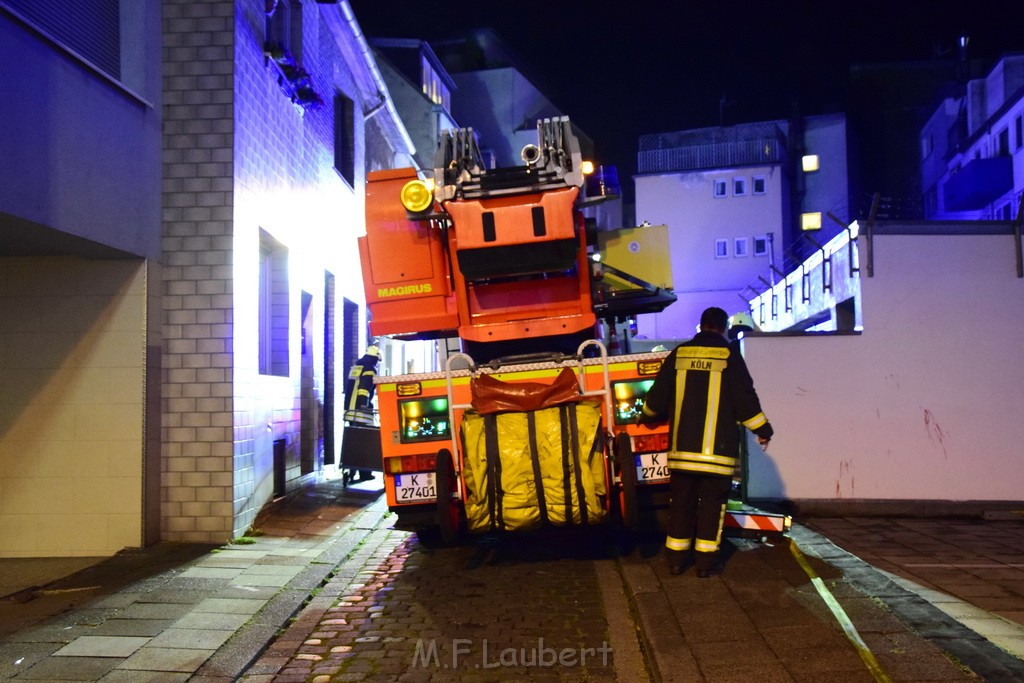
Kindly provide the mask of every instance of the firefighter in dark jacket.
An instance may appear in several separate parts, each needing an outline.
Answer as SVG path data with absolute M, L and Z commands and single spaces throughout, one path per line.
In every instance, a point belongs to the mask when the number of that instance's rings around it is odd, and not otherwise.
M 345 391 L 346 403 L 345 420 L 351 422 L 359 424 L 373 424 L 373 410 L 370 404 L 375 390 L 374 380 L 380 355 L 379 348 L 375 345 L 370 345 L 364 354 L 351 368 L 346 379 Z
M 375 389 L 374 381 L 380 356 L 379 348 L 375 345 L 370 345 L 363 356 L 352 366 L 347 377 L 345 386 L 346 406 L 344 419 L 351 424 L 375 426 L 373 409 L 371 402 Z M 372 472 L 368 470 L 360 470 L 357 482 L 374 478 Z
M 670 437 L 668 457 L 671 497 L 666 553 L 670 573 L 679 574 L 692 556 L 699 577 L 706 578 L 722 572 L 718 555 L 725 509 L 739 451 L 739 432 L 736 427 L 737 421 L 753 432 L 762 446 L 766 446 L 774 432 L 763 412 L 750 375 L 742 356 L 725 338 L 729 317 L 721 308 L 708 308 L 701 316 L 699 332 L 694 338 L 677 346 L 666 358 L 647 395 L 640 421 L 646 425 L 669 421 Z

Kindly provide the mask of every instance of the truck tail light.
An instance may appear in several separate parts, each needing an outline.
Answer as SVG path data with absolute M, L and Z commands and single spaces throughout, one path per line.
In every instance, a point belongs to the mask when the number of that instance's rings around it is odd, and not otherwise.
M 632 437 L 633 443 L 633 449 L 635 453 L 658 452 L 667 451 L 669 446 L 668 432 L 660 432 L 651 434 L 635 435 Z
M 428 472 L 432 472 L 436 470 L 437 453 L 430 453 L 428 454 L 421 454 L 389 457 L 384 459 L 384 469 L 385 473 L 391 475 L 407 473 Z

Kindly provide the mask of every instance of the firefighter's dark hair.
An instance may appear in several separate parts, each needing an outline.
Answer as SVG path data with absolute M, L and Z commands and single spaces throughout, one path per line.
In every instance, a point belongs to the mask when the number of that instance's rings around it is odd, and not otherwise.
M 717 307 L 710 307 L 703 311 L 700 320 L 700 326 L 702 330 L 712 330 L 720 332 L 724 332 L 728 327 L 728 315 L 725 310 Z

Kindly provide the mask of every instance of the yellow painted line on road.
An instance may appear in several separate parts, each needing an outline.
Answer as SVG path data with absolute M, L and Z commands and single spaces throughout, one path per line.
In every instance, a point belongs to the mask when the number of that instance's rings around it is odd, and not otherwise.
M 875 679 L 880 683 L 893 683 L 891 679 L 882 668 L 868 646 L 863 640 L 845 611 L 807 561 L 794 540 L 790 539 L 790 549 L 795 559 L 808 576 L 822 599 L 832 612 L 844 632 Z

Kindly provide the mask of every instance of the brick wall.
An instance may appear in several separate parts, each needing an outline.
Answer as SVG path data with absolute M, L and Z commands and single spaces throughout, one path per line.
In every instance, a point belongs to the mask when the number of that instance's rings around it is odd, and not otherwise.
M 326 105 L 311 111 L 294 105 L 278 83 L 279 71 L 264 57 L 265 19 L 263 0 L 191 2 L 172 0 L 164 4 L 165 91 L 164 188 L 164 406 L 163 535 L 165 539 L 220 542 L 245 532 L 260 509 L 283 485 L 274 476 L 283 467 L 286 492 L 307 484 L 318 476 L 321 457 L 308 451 L 315 439 L 301 439 L 301 428 L 325 397 L 324 370 L 335 350 L 324 351 L 325 275 L 334 274 L 339 295 L 362 299 L 355 236 L 363 227 L 362 192 L 363 118 L 356 114 L 356 188 L 349 186 L 333 168 L 333 95 L 339 91 L 358 101 L 350 71 L 320 13 L 339 11 L 337 6 L 289 0 L 291 12 L 302 15 L 303 64 Z M 288 374 L 260 374 L 259 361 L 260 234 L 269 236 L 287 253 Z M 303 309 L 309 312 L 307 344 L 313 359 L 301 357 Z M 274 463 L 274 442 L 285 443 L 282 463 Z M 302 367 L 307 367 L 306 393 L 302 392 Z

